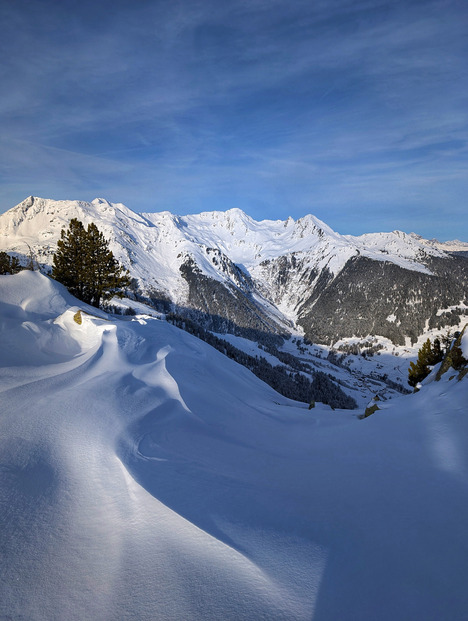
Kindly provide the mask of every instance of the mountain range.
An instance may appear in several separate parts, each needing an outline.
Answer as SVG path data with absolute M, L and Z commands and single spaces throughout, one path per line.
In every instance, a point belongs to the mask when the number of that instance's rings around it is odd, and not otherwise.
M 468 243 L 455 241 L 442 243 L 399 231 L 352 236 L 339 234 L 311 214 L 299 219 L 256 221 L 239 209 L 178 216 L 168 212 L 138 214 L 122 204 L 96 198 L 93 202 L 49 200 L 32 196 L 0 216 L 0 249 L 13 252 L 25 263 L 31 253 L 45 271 L 49 270 L 61 230 L 75 217 L 85 224 L 94 222 L 106 237 L 115 256 L 129 271 L 133 279 L 133 296 L 161 310 L 174 310 L 217 332 L 229 332 L 262 340 L 262 335 L 287 333 L 298 327 L 309 341 L 331 345 L 342 338 L 377 335 L 390 339 L 396 346 L 415 341 L 428 329 L 458 325 L 468 310 Z
M 466 309 L 466 259 L 462 242 L 446 245 L 397 232 L 356 237 L 340 236 L 314 217 L 282 222 L 255 222 L 238 210 L 179 217 L 167 213 L 138 215 L 123 206 L 96 200 L 90 203 L 29 199 L 0 217 L 0 247 L 49 271 L 58 236 L 72 217 L 95 222 L 135 281 L 129 297 L 111 304 L 133 310 L 126 316 L 92 307 L 73 297 L 63 285 L 35 269 L 0 277 L 0 619 L 117 620 L 290 621 L 437 619 L 465 620 L 468 607 L 467 574 L 468 378 L 468 330 L 460 331 L 443 361 L 436 365 L 414 393 L 404 395 L 408 364 L 418 347 L 395 345 L 384 337 L 344 338 L 330 346 L 313 344 L 301 336 L 301 325 L 312 337 L 319 320 L 344 335 L 365 327 L 366 313 L 372 305 L 376 330 L 394 324 L 407 342 L 426 312 L 425 336 L 432 321 L 459 324 Z M 401 322 L 399 298 L 414 312 L 414 324 Z M 416 296 L 408 303 L 404 297 L 410 290 Z

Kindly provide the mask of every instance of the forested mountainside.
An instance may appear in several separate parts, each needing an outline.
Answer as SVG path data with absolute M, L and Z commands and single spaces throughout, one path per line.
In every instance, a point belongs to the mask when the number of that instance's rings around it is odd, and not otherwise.
M 345 337 L 384 336 L 399 344 L 415 340 L 428 328 L 458 325 L 468 308 L 468 258 L 464 255 L 466 244 L 455 242 L 443 244 L 400 232 L 368 234 L 358 237 L 340 235 L 312 215 L 296 220 L 257 222 L 238 209 L 179 217 L 170 213 L 138 214 L 121 204 L 112 204 L 101 198 L 89 203 L 78 201 L 59 201 L 30 197 L 0 217 L 0 249 L 11 252 L 26 263 L 32 255 L 45 271 L 49 270 L 60 232 L 73 217 L 87 223 L 94 222 L 107 238 L 116 258 L 129 269 L 133 282 L 130 294 L 163 310 L 171 310 L 199 322 L 204 328 L 246 336 L 259 340 L 275 334 L 287 334 L 292 326 L 299 326 L 310 341 L 331 344 Z

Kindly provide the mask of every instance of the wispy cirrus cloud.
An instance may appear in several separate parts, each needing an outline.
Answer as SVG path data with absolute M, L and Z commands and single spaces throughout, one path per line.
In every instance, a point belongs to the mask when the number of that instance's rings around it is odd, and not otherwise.
M 140 210 L 170 209 L 179 212 L 240 206 L 257 218 L 299 216 L 311 210 L 342 232 L 356 233 L 404 222 L 413 209 L 417 231 L 431 236 L 441 229 L 438 218 L 448 206 L 466 224 L 468 117 L 468 78 L 466 74 L 468 7 L 458 0 L 385 1 L 381 0 L 296 2 L 282 0 L 173 2 L 60 2 L 3 2 L 0 13 L 4 27 L 0 44 L 3 61 L 0 69 L 2 138 L 0 145 L 0 174 L 3 181 L 2 210 L 24 198 L 24 191 L 62 197 L 92 198 L 96 192 Z M 432 218 L 416 219 L 423 204 Z

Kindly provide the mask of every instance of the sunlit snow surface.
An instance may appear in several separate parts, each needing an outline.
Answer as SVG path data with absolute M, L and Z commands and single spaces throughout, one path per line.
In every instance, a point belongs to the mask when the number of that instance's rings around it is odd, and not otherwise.
M 360 422 L 354 412 L 334 412 L 319 404 L 313 411 L 280 396 L 246 370 L 197 339 L 160 320 L 141 316 L 128 321 L 111 319 L 73 299 L 60 285 L 37 273 L 0 277 L 0 502 L 0 619 L 37 620 L 296 620 L 462 620 L 468 617 L 468 449 L 468 379 L 458 382 L 450 371 L 441 381 L 428 383 L 420 393 L 381 404 L 381 411 Z M 79 307 L 83 309 L 80 323 L 74 321 Z
M 86 225 L 94 221 L 107 239 L 116 258 L 130 270 L 131 276 L 137 280 L 143 291 L 163 292 L 173 301 L 183 305 L 187 302 L 188 286 L 179 269 L 190 256 L 203 274 L 223 283 L 231 282 L 229 273 L 224 270 L 222 262 L 213 262 L 212 250 L 217 249 L 251 276 L 259 287 L 267 291 L 273 286 L 266 276 L 264 262 L 295 253 L 304 263 L 304 267 L 320 273 L 324 269 L 337 276 L 351 257 L 361 255 L 375 260 L 389 261 L 406 269 L 429 273 L 429 269 L 422 263 L 422 258 L 430 256 L 446 257 L 443 245 L 397 231 L 364 235 L 359 237 L 340 235 L 312 214 L 299 219 L 255 221 L 240 209 L 234 209 L 183 216 L 178 216 L 166 211 L 155 213 L 139 214 L 120 203 L 110 203 L 104 199 L 96 199 L 91 202 L 44 199 L 30 196 L 21 203 L 0 216 L 0 249 L 18 254 L 25 263 L 31 252 L 40 263 L 51 266 L 53 254 L 62 229 L 67 228 L 71 218 L 78 218 Z M 281 317 L 295 321 L 298 304 L 305 298 L 310 285 L 309 279 L 302 283 L 301 272 L 291 278 L 287 290 L 278 292 L 275 296 L 276 311 L 263 299 L 257 295 L 256 301 L 266 313 L 281 321 Z M 448 248 L 466 248 L 463 244 L 454 242 Z

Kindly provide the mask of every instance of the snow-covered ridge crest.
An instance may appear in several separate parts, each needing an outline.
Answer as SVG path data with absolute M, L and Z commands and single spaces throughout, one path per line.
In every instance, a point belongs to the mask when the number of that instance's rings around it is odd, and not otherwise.
M 346 236 L 348 240 L 355 244 L 361 254 L 375 260 L 389 261 L 407 269 L 429 273 L 431 272 L 422 262 L 429 257 L 447 257 L 447 253 L 442 249 L 432 244 L 420 237 L 413 234 L 407 234 L 401 231 L 395 230 L 396 231 L 385 233 L 376 233 L 366 234 L 359 236 Z
M 164 305 L 168 303 L 222 317 L 240 326 L 263 330 L 275 325 L 302 321 L 324 294 L 324 304 L 321 313 L 329 316 L 338 303 L 344 311 L 342 292 L 348 296 L 349 304 L 346 314 L 354 313 L 361 301 L 352 299 L 353 290 L 367 291 L 370 263 L 374 265 L 374 282 L 380 282 L 376 272 L 397 266 L 412 272 L 414 284 L 418 275 L 431 275 L 434 261 L 451 260 L 451 254 L 413 234 L 408 235 L 399 231 L 352 236 L 339 234 L 312 214 L 298 219 L 256 221 L 240 209 L 234 209 L 181 216 L 167 212 L 138 214 L 124 205 L 97 198 L 90 202 L 29 198 L 0 216 L 0 250 L 16 253 L 25 263 L 32 254 L 40 264 L 51 267 L 60 233 L 74 217 L 87 225 L 93 221 L 108 240 L 112 251 L 121 264 L 128 268 L 142 295 L 147 299 Z M 325 323 L 317 333 L 315 323 L 306 328 L 314 338 L 335 340 L 352 334 L 339 333 L 328 336 Z M 386 336 L 387 322 L 369 325 L 370 319 L 362 328 L 363 334 L 374 332 Z M 332 304 L 329 294 L 334 281 L 340 274 L 344 274 L 341 292 Z M 394 289 L 398 290 L 402 275 L 393 268 Z M 382 310 L 383 318 L 392 314 L 395 309 L 391 306 Z M 449 303 L 458 302 L 463 293 L 457 292 L 457 299 Z
M 185 303 L 189 294 L 186 280 L 181 276 L 181 267 L 187 261 L 193 260 L 203 274 L 221 283 L 238 285 L 206 249 L 215 249 L 259 280 L 258 284 L 266 293 L 271 287 L 259 267 L 262 263 L 295 253 L 301 253 L 309 267 L 319 271 L 326 269 L 336 275 L 351 257 L 360 253 L 394 262 L 413 270 L 426 271 L 424 265 L 414 262 L 422 244 L 406 236 L 395 245 L 381 234 L 353 238 L 339 235 L 323 222 L 311 215 L 298 219 L 256 221 L 239 209 L 216 211 L 178 217 L 167 211 L 148 214 L 138 214 L 120 203 L 112 203 L 102 198 L 96 198 L 92 202 L 45 199 L 31 196 L 0 217 L 0 249 L 15 252 L 26 257 L 33 250 L 38 261 L 50 266 L 60 234 L 72 218 L 77 218 L 87 224 L 94 222 L 109 241 L 111 249 L 119 261 L 127 267 L 142 289 L 159 291 L 176 303 Z M 281 299 L 281 306 L 289 318 L 294 319 L 295 313 L 290 307 L 290 294 L 296 302 L 303 296 L 302 286 L 293 285 Z M 429 248 L 428 252 L 441 252 Z
M 422 240 L 430 246 L 437 248 L 446 252 L 468 252 L 468 242 L 464 242 L 459 240 L 453 240 L 444 242 L 440 242 L 436 239 L 429 240 Z M 417 238 L 423 239 L 413 233 L 411 234 Z
M 185 250 L 194 252 L 194 245 L 216 248 L 225 254 L 234 262 L 251 268 L 265 260 L 269 260 L 292 253 L 317 252 L 323 254 L 324 246 L 346 260 L 352 255 L 359 253 L 374 259 L 389 261 L 414 270 L 427 270 L 419 261 L 426 256 L 447 256 L 442 248 L 413 234 L 409 235 L 401 232 L 367 234 L 358 237 L 338 234 L 316 217 L 308 215 L 298 219 L 256 221 L 240 209 L 236 208 L 225 211 L 215 211 L 178 217 L 168 212 L 139 214 L 120 203 L 112 203 L 102 198 L 96 198 L 90 203 L 82 201 L 58 201 L 28 196 L 23 202 L 0 216 L 0 245 L 1 249 L 21 251 L 17 246 L 21 241 L 29 243 L 41 256 L 44 245 L 55 245 L 62 229 L 67 226 L 72 216 L 81 219 L 84 223 L 95 222 L 114 246 L 112 250 L 123 258 L 135 243 L 143 243 L 149 256 L 158 244 L 173 243 L 178 246 L 183 243 Z M 118 252 L 119 244 L 125 252 Z M 339 270 L 339 260 L 334 270 Z

